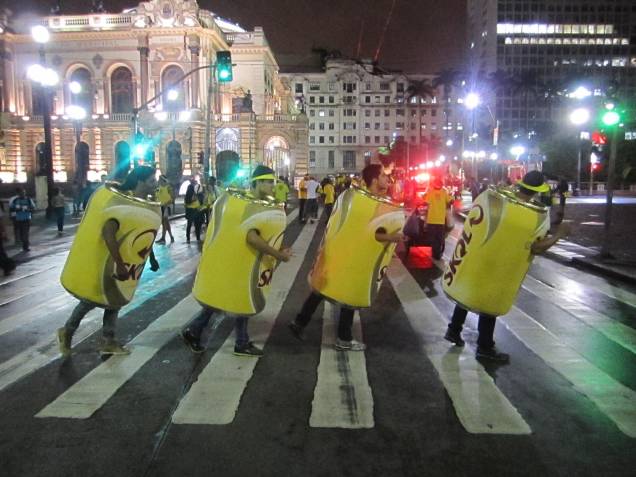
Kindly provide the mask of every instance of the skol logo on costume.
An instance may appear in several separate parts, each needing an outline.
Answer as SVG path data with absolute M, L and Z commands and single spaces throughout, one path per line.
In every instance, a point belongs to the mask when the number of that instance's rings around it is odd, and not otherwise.
M 253 315 L 262 311 L 276 265 L 276 261 L 272 256 L 260 254 L 246 243 L 247 232 L 252 229 L 258 230 L 261 237 L 274 248 L 280 248 L 286 223 L 286 217 L 282 204 L 267 200 L 257 200 L 247 193 L 236 189 L 230 189 L 214 202 L 192 294 L 202 305 L 234 314 Z
M 142 200 L 122 193 L 113 186 L 108 184 L 98 189 L 93 195 L 88 208 L 81 222 L 62 273 L 61 281 L 66 290 L 78 298 L 106 307 L 119 308 L 129 303 L 132 299 L 161 222 L 159 203 Z M 105 223 L 113 218 L 119 225 L 116 235 L 120 255 L 125 263 L 127 273 L 123 276 L 118 276 L 115 264 L 102 238 L 102 229 Z
M 443 289 L 449 297 L 463 307 L 474 312 L 498 316 L 506 314 L 510 309 L 515 299 L 532 260 L 530 249 L 533 242 L 547 234 L 550 225 L 547 207 L 535 202 L 530 203 L 518 200 L 514 193 L 505 189 L 490 189 L 478 197 L 466 219 L 463 232 L 457 244 L 443 276 Z
M 369 307 L 378 289 L 397 244 L 379 243 L 375 238 L 375 232 L 382 227 L 388 234 L 402 230 L 405 221 L 403 208 L 390 200 L 354 187 L 345 191 L 337 200 L 317 257 L 309 277 L 310 286 L 318 293 L 330 300 L 352 307 L 360 308 Z

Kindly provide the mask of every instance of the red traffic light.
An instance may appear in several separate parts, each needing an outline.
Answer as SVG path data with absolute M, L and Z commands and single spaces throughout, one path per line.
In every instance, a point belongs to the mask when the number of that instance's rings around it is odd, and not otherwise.
M 600 170 L 601 166 L 599 163 L 592 163 L 591 166 L 591 170 L 594 172 L 596 172 Z
M 603 145 L 607 144 L 607 136 L 604 134 L 598 131 L 594 131 L 592 134 L 591 139 L 592 137 L 592 143 L 599 145 Z

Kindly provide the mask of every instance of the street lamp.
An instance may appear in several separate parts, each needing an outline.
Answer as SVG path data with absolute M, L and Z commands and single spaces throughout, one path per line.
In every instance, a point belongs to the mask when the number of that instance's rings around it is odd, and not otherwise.
M 522 154 L 523 155 L 526 151 L 525 147 L 521 145 L 515 145 L 510 148 L 510 153 L 516 157 L 517 162 Z
M 44 166 L 46 178 L 48 203 L 47 208 L 47 217 L 52 214 L 52 208 L 51 201 L 54 185 L 51 140 L 51 128 L 50 93 L 47 88 L 56 85 L 59 79 L 53 70 L 46 68 L 45 53 L 44 45 L 49 41 L 50 37 L 48 29 L 41 25 L 36 25 L 31 28 L 31 34 L 34 41 L 39 45 L 38 49 L 39 55 L 39 65 L 30 67 L 28 71 L 29 78 L 40 84 L 40 94 L 43 120 L 44 140 Z
M 481 100 L 478 94 L 473 92 L 467 94 L 464 100 L 464 103 L 469 110 L 473 110 L 478 107 L 481 102 Z
M 581 127 L 589 121 L 590 117 L 590 111 L 586 108 L 577 108 L 571 112 L 569 118 L 571 123 L 579 127 L 578 143 L 577 164 L 577 177 L 576 188 L 574 192 L 577 196 L 580 190 L 581 172 L 582 150 Z

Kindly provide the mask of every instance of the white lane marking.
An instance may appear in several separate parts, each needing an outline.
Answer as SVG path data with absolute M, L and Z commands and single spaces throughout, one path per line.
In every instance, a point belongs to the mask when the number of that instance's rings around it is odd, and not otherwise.
M 411 326 L 420 340 L 423 351 L 434 366 L 452 401 L 458 417 L 465 429 L 471 433 L 498 434 L 530 434 L 532 430 L 515 408 L 498 388 L 490 376 L 467 349 L 452 346 L 442 338 L 448 324 L 414 279 L 399 260 L 394 258 L 391 263 L 387 275 L 400 301 Z
M 322 342 L 320 360 L 317 372 L 317 380 L 309 423 L 310 427 L 321 428 L 336 428 L 357 429 L 374 427 L 373 400 L 371 389 L 368 382 L 364 352 L 352 352 L 336 351 L 334 347 L 335 341 L 339 308 L 325 301 L 324 305 Z M 362 341 L 362 333 L 359 314 L 356 310 L 354 319 L 353 334 L 356 340 Z
M 42 367 L 60 356 L 55 337 L 44 339 L 15 355 L 8 360 L 0 363 L 0 391 L 22 378 Z M 132 303 L 122 309 L 122 313 L 119 318 L 123 317 L 163 291 L 174 286 L 189 277 L 195 270 L 197 263 L 192 261 L 185 260 L 167 273 L 160 275 L 146 283 L 137 293 Z M 84 318 L 73 338 L 73 345 L 75 346 L 83 341 L 93 334 L 101 329 L 102 315 L 102 309 L 95 309 Z M 175 280 L 174 274 L 179 278 Z
M 574 350 L 563 344 L 559 339 L 531 317 L 522 311 L 514 307 L 512 311 L 503 317 L 498 318 L 510 331 L 532 351 L 566 379 L 580 392 L 589 398 L 608 418 L 612 420 L 621 431 L 630 437 L 636 438 L 636 392 L 623 385 L 582 357 Z
M 113 356 L 93 370 L 59 396 L 38 413 L 35 417 L 43 418 L 48 417 L 86 419 L 90 417 L 98 410 L 146 363 L 170 340 L 174 337 L 176 331 L 186 324 L 200 308 L 199 304 L 190 296 L 188 296 L 153 322 L 130 342 L 131 355 L 125 356 Z
M 636 354 L 636 330 L 602 314 L 570 297 L 568 294 L 558 291 L 528 275 L 524 282 L 523 287 L 536 296 L 552 303 L 586 324 L 598 331 L 617 344 L 631 352 Z
M 177 424 L 205 424 L 218 425 L 229 424 L 234 420 L 243 392 L 252 376 L 258 358 L 238 357 L 232 354 L 234 343 L 234 333 L 228 338 L 199 375 L 197 380 L 183 398 L 172 417 L 172 421 Z M 265 309 L 258 315 L 251 318 L 249 324 L 251 337 L 257 344 L 266 343 L 274 323 L 303 262 L 316 228 L 305 226 L 294 244 L 294 255 L 289 262 L 281 264 L 273 277 L 270 293 Z

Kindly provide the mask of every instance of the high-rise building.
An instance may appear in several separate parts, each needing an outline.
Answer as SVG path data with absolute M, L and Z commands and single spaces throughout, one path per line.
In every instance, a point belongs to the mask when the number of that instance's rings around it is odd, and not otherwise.
M 457 106 L 455 91 L 451 89 L 447 98 L 443 85 L 436 89 L 431 87 L 435 79 L 434 75 L 408 75 L 380 71 L 370 62 L 341 58 L 327 59 L 324 71 L 281 74 L 291 89 L 296 99 L 297 107 L 305 111 L 309 120 L 308 169 L 309 173 L 322 177 L 328 174 L 358 172 L 380 147 L 387 146 L 399 136 L 412 146 L 424 146 L 417 149 L 426 153 L 430 144 L 430 150 L 442 150 L 437 145 L 443 146 L 450 137 L 454 140 L 463 133 L 461 120 L 455 113 Z
M 468 0 L 468 38 L 469 78 L 467 87 L 473 88 L 481 93 L 491 113 L 487 115 L 484 107 L 480 112 L 480 123 L 483 129 L 499 122 L 501 131 L 511 133 L 536 131 L 540 134 L 548 132 L 551 124 L 565 119 L 565 114 L 573 105 L 568 96 L 582 86 L 594 96 L 601 98 L 618 86 L 621 99 L 633 101 L 636 96 L 636 2 L 632 0 Z M 489 78 L 489 91 L 480 91 L 484 82 Z M 514 78 L 514 85 L 508 80 Z

